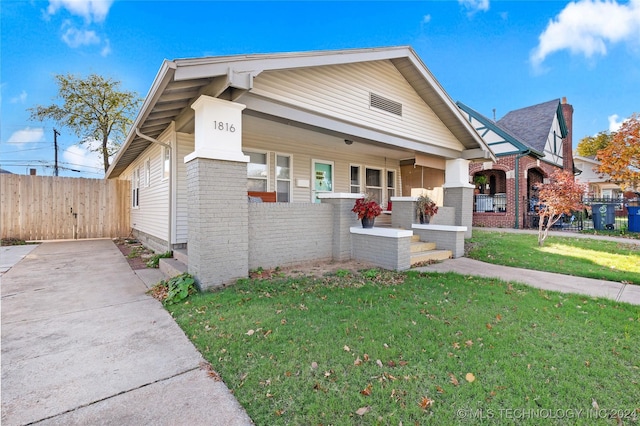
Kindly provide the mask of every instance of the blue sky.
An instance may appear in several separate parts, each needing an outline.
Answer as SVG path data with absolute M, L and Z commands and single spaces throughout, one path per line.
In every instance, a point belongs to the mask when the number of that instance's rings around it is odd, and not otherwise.
M 135 91 L 144 98 L 163 60 L 189 57 L 411 45 L 454 101 L 461 101 L 484 114 L 499 119 L 509 111 L 565 96 L 574 109 L 574 147 L 582 137 L 615 128 L 623 119 L 640 110 L 640 1 L 508 1 L 484 0 L 387 2 L 383 1 L 261 2 L 70 0 L 32 1 L 1 1 L 1 63 L 0 168 L 22 174 L 34 167 L 39 175 L 53 175 L 53 122 L 29 121 L 28 107 L 51 104 L 57 92 L 53 75 L 69 73 L 80 76 L 95 73 L 121 81 L 122 89 Z M 79 140 L 67 129 L 59 128 L 61 176 L 103 178 L 100 159 L 75 143 Z

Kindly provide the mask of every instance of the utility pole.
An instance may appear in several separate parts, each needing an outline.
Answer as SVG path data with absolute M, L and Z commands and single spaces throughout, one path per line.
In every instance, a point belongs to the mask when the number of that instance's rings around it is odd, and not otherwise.
M 59 175 L 58 158 L 58 149 L 57 138 L 60 134 L 55 128 L 53 129 L 54 135 L 54 146 L 55 154 L 54 171 L 54 175 L 57 176 Z

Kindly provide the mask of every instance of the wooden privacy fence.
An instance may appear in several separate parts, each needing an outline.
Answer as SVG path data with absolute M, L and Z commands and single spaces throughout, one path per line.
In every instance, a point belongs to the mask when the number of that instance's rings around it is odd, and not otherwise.
M 129 216 L 129 181 L 21 175 L 1 174 L 0 179 L 1 202 L 0 207 L 0 230 L 2 239 L 15 238 L 25 240 L 75 239 L 126 236 L 130 233 Z

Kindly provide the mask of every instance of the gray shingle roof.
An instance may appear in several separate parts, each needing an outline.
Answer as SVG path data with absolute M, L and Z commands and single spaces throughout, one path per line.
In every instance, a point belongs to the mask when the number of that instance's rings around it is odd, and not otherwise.
M 520 141 L 526 145 L 540 152 L 544 150 L 548 135 L 559 108 L 560 100 L 556 99 L 550 101 L 512 111 L 508 113 L 495 124 L 508 131 Z

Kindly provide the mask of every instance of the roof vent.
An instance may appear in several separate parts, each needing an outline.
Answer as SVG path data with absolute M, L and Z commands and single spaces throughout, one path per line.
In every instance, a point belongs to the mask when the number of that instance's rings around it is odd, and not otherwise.
M 391 100 L 374 93 L 370 93 L 370 107 L 382 110 L 393 114 L 398 116 L 402 116 L 402 104 Z

